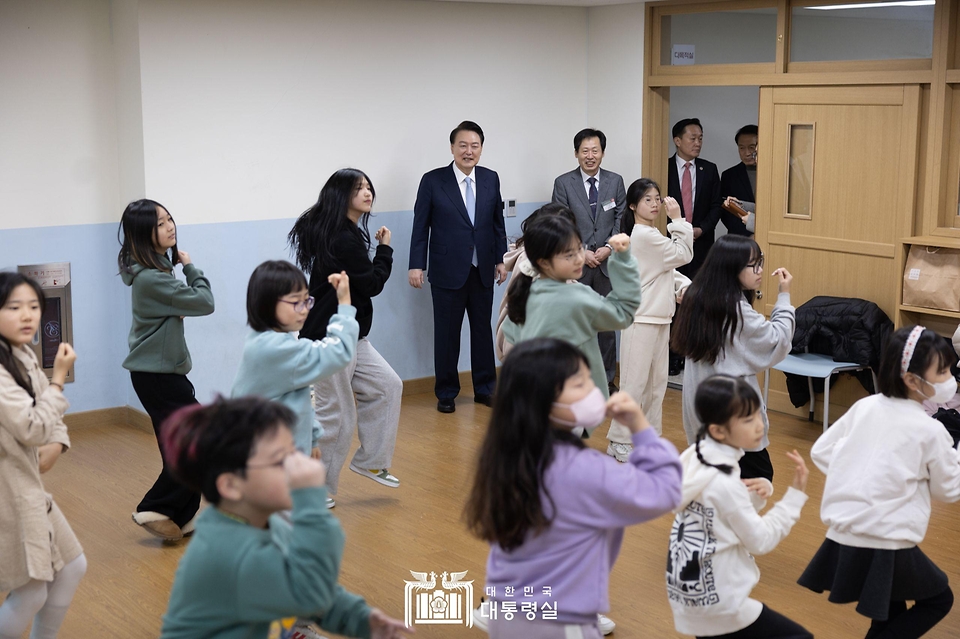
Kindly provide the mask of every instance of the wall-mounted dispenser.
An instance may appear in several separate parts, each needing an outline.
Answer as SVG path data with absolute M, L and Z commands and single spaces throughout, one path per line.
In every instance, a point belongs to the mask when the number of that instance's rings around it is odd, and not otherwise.
M 18 266 L 18 272 L 31 278 L 38 282 L 44 291 L 46 299 L 46 306 L 41 319 L 40 327 L 31 344 L 48 378 L 52 376 L 53 366 L 60 343 L 64 341 L 73 345 L 72 320 L 72 302 L 70 262 Z M 67 383 L 75 381 L 74 368 L 71 367 L 66 378 Z

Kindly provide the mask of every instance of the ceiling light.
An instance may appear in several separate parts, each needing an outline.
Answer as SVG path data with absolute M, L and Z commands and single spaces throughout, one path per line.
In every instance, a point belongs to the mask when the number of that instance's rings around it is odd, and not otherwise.
M 870 3 L 848 4 L 827 5 L 804 7 L 804 9 L 821 10 L 833 10 L 856 9 L 874 8 L 903 7 L 929 6 L 935 4 L 935 0 L 903 0 L 891 2 L 876 2 Z

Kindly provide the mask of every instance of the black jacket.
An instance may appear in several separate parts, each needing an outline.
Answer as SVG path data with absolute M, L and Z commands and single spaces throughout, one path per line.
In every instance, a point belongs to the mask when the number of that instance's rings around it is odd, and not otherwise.
M 393 250 L 390 246 L 381 244 L 377 246 L 375 256 L 371 262 L 368 249 L 358 230 L 349 229 L 341 233 L 335 244 L 334 263 L 323 266 L 318 259 L 310 276 L 309 286 L 310 294 L 316 301 L 300 333 L 300 337 L 317 340 L 325 337 L 327 323 L 338 307 L 336 291 L 327 280 L 330 274 L 345 271 L 350 279 L 351 303 L 357 310 L 356 319 L 360 327 L 359 338 L 365 337 L 369 334 L 372 323 L 373 310 L 372 299 L 382 291 L 392 269 Z
M 748 170 L 743 162 L 742 162 L 724 171 L 721 175 L 720 188 L 722 199 L 731 196 L 745 202 L 756 203 L 756 198 L 748 174 Z M 747 236 L 752 236 L 739 216 L 724 209 L 721 215 L 721 220 L 729 233 Z
M 809 352 L 831 356 L 838 361 L 846 361 L 869 366 L 878 372 L 882 349 L 893 329 L 893 324 L 886 314 L 873 302 L 855 298 L 817 296 L 796 309 L 796 328 L 793 340 L 793 353 Z M 791 401 L 797 407 L 807 404 L 810 400 L 807 379 L 801 376 L 787 375 L 787 386 Z M 875 392 L 870 371 L 865 370 L 853 373 L 869 393 Z M 815 392 L 823 389 L 818 380 L 814 380 Z

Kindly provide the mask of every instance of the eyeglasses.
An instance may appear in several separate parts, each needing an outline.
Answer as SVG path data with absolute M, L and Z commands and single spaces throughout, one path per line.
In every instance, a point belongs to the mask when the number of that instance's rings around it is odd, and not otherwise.
M 585 250 L 584 246 L 581 244 L 579 248 L 574 250 L 569 250 L 560 255 L 559 257 L 569 262 L 575 261 L 578 258 L 584 254 Z
M 760 257 L 755 261 L 747 264 L 746 267 L 748 268 L 752 268 L 754 274 L 759 274 L 762 267 L 764 263 L 764 255 L 761 253 Z
M 304 310 L 310 310 L 314 307 L 315 301 L 314 297 L 311 296 L 301 301 L 292 301 L 280 299 L 278 301 L 291 304 L 296 312 L 301 312 Z
M 297 452 L 294 448 L 294 450 L 285 451 L 287 452 L 278 461 L 260 464 L 249 464 L 244 467 L 247 469 L 279 468 L 284 466 L 286 459 Z

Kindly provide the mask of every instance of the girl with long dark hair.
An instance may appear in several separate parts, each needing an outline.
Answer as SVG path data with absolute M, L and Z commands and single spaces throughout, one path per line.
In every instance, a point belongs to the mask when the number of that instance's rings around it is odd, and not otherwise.
M 526 602 L 535 602 L 539 615 L 533 621 L 521 613 L 511 620 L 501 613 L 488 621 L 491 637 L 535 637 L 542 639 L 576 636 L 599 639 L 598 614 L 609 610 L 608 576 L 619 550 L 625 526 L 646 522 L 674 509 L 680 499 L 680 466 L 675 448 L 653 432 L 638 405 L 625 393 L 615 393 L 608 401 L 593 380 L 586 357 L 576 347 L 557 339 L 536 339 L 516 344 L 503 363 L 489 425 L 482 445 L 465 514 L 468 529 L 491 545 L 486 574 L 486 589 L 490 600 L 481 606 L 479 617 L 493 617 L 486 608 L 514 600 L 511 592 L 524 593 Z M 619 464 L 600 452 L 586 447 L 572 429 L 593 429 L 607 416 L 614 416 L 631 430 L 634 450 L 627 464 Z M 522 587 L 535 585 L 528 597 Z
M 779 285 L 778 299 L 768 320 L 752 306 L 762 279 L 764 257 L 757 243 L 751 238 L 728 234 L 717 240 L 684 296 L 675 320 L 671 341 L 671 349 L 685 357 L 683 384 L 683 424 L 688 443 L 693 444 L 702 425 L 696 413 L 694 400 L 699 384 L 708 377 L 718 374 L 744 378 L 760 396 L 757 374 L 782 361 L 791 350 L 795 323 L 795 310 L 790 301 L 791 274 L 783 267 L 772 272 Z M 769 424 L 765 406 L 760 406 L 765 433 L 759 445 L 749 448 L 740 462 L 741 476 L 745 478 L 762 477 L 772 481 L 773 467 L 767 452 Z
M 151 419 L 159 445 L 160 429 L 164 420 L 177 409 L 196 402 L 194 387 L 186 376 L 193 366 L 184 335 L 184 318 L 208 315 L 214 312 L 214 301 L 209 282 L 187 253 L 177 247 L 177 227 L 167 209 L 156 201 L 143 199 L 129 203 L 123 213 L 118 235 L 121 245 L 118 261 L 121 278 L 131 288 L 132 322 L 128 340 L 130 352 L 122 364 L 130 373 L 134 390 Z M 158 478 L 138 505 L 133 516 L 135 522 L 152 534 L 169 542 L 176 541 L 191 533 L 200 502 L 200 494 L 183 486 L 171 476 L 165 460 Z M 177 278 L 174 272 L 175 264 L 182 264 L 186 282 Z
M 402 380 L 368 340 L 373 318 L 372 298 L 381 293 L 392 270 L 393 254 L 390 229 L 382 225 L 373 236 L 378 244 L 372 261 L 369 255 L 371 240 L 368 223 L 376 192 L 368 176 L 360 170 L 347 168 L 335 172 L 322 188 L 317 202 L 301 215 L 288 235 L 298 265 L 309 274 L 309 290 L 316 302 L 300 332 L 300 337 L 315 340 L 326 337 L 328 321 L 337 310 L 336 292 L 328 283 L 329 275 L 344 272 L 349 278 L 350 294 L 360 329 L 355 358 L 343 370 L 314 384 L 315 412 L 323 433 L 319 442 L 323 461 L 327 467 L 327 485 L 331 495 L 337 494 L 340 472 L 351 448 L 354 431 L 358 433 L 361 445 L 349 464 L 350 470 L 388 487 L 399 487 L 399 481 L 390 471 L 399 421 Z M 334 507 L 334 498 L 328 497 L 326 506 Z
M 0 559 L 0 592 L 10 592 L 0 606 L 0 637 L 20 637 L 32 622 L 32 639 L 52 639 L 56 637 L 86 567 L 85 555 L 77 539 L 56 503 L 45 490 L 40 475 L 48 471 L 71 444 L 62 418 L 69 404 L 63 394 L 66 375 L 77 357 L 70 345 L 62 342 L 57 350 L 50 382 L 29 345 L 40 328 L 46 298 L 37 282 L 19 273 L 1 272 L 0 277 Z

